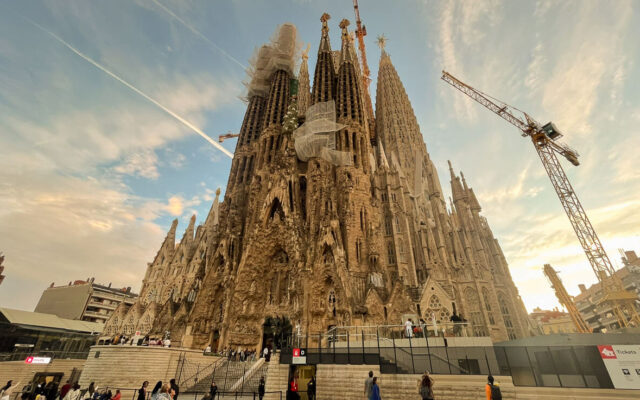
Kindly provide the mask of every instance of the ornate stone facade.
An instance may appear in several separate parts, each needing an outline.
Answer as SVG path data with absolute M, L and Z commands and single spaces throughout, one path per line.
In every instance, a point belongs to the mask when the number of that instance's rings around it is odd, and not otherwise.
M 177 247 L 175 243 L 176 220 L 152 263 L 148 265 L 138 305 L 126 313 L 116 312 L 105 328 L 107 334 L 138 331 L 157 335 L 170 330 L 173 339 L 185 346 L 204 348 L 209 342 L 217 346 L 260 346 L 265 318 L 284 315 L 304 332 L 317 333 L 337 325 L 402 324 L 402 315 L 413 314 L 430 321 L 432 313 L 439 321 L 446 321 L 454 310 L 469 320 L 476 335 L 487 335 L 498 341 L 529 335 L 528 317 L 511 277 L 505 258 L 484 217 L 472 188 L 450 168 L 452 197 L 449 209 L 407 95 L 388 54 L 382 50 L 377 85 L 375 131 L 371 131 L 361 85 L 361 73 L 346 20 L 341 21 L 341 51 L 332 51 L 329 38 L 328 15 L 324 15 L 313 86 L 310 82 L 306 55 L 297 78 L 282 68 L 272 73 L 268 90 L 250 92 L 223 202 L 216 200 L 204 224 L 195 229 L 194 217 Z M 335 133 L 335 150 L 349 153 L 353 163 L 337 166 L 317 157 L 302 162 L 297 156 L 291 132 L 283 128 L 283 119 L 292 101 L 299 101 L 300 123 L 309 105 L 335 100 L 337 122 L 345 127 Z M 290 94 L 293 87 L 300 87 L 297 97 Z

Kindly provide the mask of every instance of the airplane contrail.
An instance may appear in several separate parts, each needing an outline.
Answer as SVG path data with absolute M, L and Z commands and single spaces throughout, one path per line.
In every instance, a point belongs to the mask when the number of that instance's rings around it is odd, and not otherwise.
M 25 17 L 25 19 L 38 28 L 52 37 L 72 51 L 96 67 L 129 88 L 149 101 L 192 130 L 209 142 L 225 154 L 231 158 L 233 158 L 233 154 L 226 149 L 200 129 L 156 100 L 145 93 L 94 60 L 81 52 L 52 32 L 33 21 Z
M 234 62 L 244 69 L 248 68 L 247 67 L 216 44 L 194 27 L 181 18 L 164 5 L 157 0 L 152 0 L 154 3 L 164 10 L 164 11 L 177 20 L 190 30 L 196 35 Z

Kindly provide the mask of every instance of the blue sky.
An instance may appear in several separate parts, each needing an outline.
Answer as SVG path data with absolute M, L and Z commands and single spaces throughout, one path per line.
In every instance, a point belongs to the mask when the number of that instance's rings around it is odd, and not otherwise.
M 311 44 L 310 63 L 312 69 L 320 33 L 320 14 L 329 12 L 333 48 L 338 48 L 340 18 L 354 19 L 350 1 L 229 1 L 125 0 L 121 1 L 44 1 L 0 2 L 0 250 L 6 254 L 6 280 L 0 288 L 0 306 L 32 309 L 46 286 L 94 276 L 100 282 L 138 288 L 147 264 L 156 252 L 173 217 L 183 229 L 194 212 L 202 223 L 216 188 L 225 186 L 231 160 L 186 126 L 77 55 L 34 24 L 48 30 L 215 138 L 220 134 L 239 130 L 245 107 L 242 103 L 244 68 L 256 47 L 267 41 L 279 23 L 292 22 L 298 27 L 300 41 Z M 410 97 L 430 153 L 448 190 L 447 159 L 463 173 L 479 197 L 484 213 L 502 245 L 527 308 L 557 304 L 541 272 L 544 262 L 556 266 L 570 293 L 577 293 L 577 283 L 593 283 L 594 277 L 531 144 L 519 136 L 516 129 L 442 82 L 439 73 L 444 68 L 460 79 L 527 112 L 542 122 L 553 120 L 565 134 L 565 141 L 582 153 L 580 168 L 565 165 L 569 176 L 614 262 L 619 264 L 618 248 L 640 250 L 640 168 L 636 165 L 640 143 L 640 40 L 640 5 L 631 1 L 360 1 L 361 14 L 368 31 L 366 42 L 375 85 L 379 52 L 374 37 L 385 33 L 388 50 Z M 233 152 L 236 140 L 228 140 L 223 147 Z

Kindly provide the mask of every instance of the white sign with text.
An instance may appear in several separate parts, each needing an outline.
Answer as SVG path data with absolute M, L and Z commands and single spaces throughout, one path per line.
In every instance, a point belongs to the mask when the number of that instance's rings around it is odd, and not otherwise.
M 616 389 L 640 389 L 640 345 L 599 345 L 598 350 L 611 379 L 613 384 Z

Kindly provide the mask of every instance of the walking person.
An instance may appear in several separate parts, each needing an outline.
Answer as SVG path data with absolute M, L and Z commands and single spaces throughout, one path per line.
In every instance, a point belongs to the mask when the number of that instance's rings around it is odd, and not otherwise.
M 9 400 L 13 393 L 15 389 L 21 383 L 19 382 L 18 382 L 14 384 L 12 380 L 9 380 L 2 390 L 1 389 L 0 398 L 2 400 Z
M 81 400 L 81 395 L 80 386 L 77 382 L 73 384 L 71 388 L 67 393 L 63 400 Z
M 259 383 L 258 390 L 259 400 L 263 400 L 263 398 L 265 394 L 265 380 L 264 376 L 262 376 Z
M 501 391 L 498 384 L 494 382 L 494 378 L 492 375 L 488 375 L 488 382 L 485 388 L 486 398 L 488 400 L 502 400 L 502 396 Z
M 121 400 L 121 393 L 119 389 L 117 389 L 116 392 L 115 396 L 112 397 L 112 400 Z
M 380 391 L 379 387 L 377 383 L 377 377 L 373 377 L 371 389 L 371 394 L 369 398 L 369 400 L 381 400 Z
M 215 400 L 215 399 L 218 394 L 218 389 L 217 385 L 213 379 L 211 385 L 210 390 L 210 394 L 212 399 Z
M 63 385 L 60 391 L 60 399 L 64 399 L 66 395 L 71 389 L 72 386 L 70 381 L 68 379 L 65 384 L 66 385 Z
M 149 383 L 148 381 L 144 381 L 141 388 L 138 391 L 138 396 L 137 400 L 146 400 L 147 392 L 147 388 Z
M 365 379 L 364 390 L 365 399 L 369 399 L 371 395 L 371 390 L 373 382 L 374 377 L 373 371 L 369 371 L 368 376 L 369 377 Z
M 89 385 L 88 389 L 83 393 L 82 398 L 83 400 L 87 400 L 92 399 L 95 392 L 95 382 L 91 382 Z
M 290 380 L 289 387 L 289 399 L 287 400 L 298 400 L 300 399 L 298 391 L 298 384 L 296 379 L 294 375 Z
M 159 393 L 157 395 L 157 400 L 171 400 L 171 396 L 170 393 L 172 390 L 170 383 L 166 383 L 161 386 Z
M 410 317 L 405 323 L 404 325 L 405 327 L 405 334 L 407 338 L 412 338 L 413 332 L 413 323 Z
M 427 370 L 423 375 L 419 387 L 419 393 L 423 400 L 433 400 L 435 399 L 433 391 L 433 380 L 430 376 Z
M 176 382 L 175 379 L 171 379 L 170 382 L 171 389 L 175 392 L 173 396 L 171 397 L 175 400 L 179 399 L 178 398 L 179 392 L 179 387 Z
M 310 381 L 308 382 L 307 387 L 307 394 L 308 400 L 315 400 L 316 396 L 316 381 L 314 376 L 312 376 Z
M 157 398 L 159 394 L 163 384 L 162 381 L 158 381 L 154 387 L 151 393 L 151 400 L 157 400 Z

